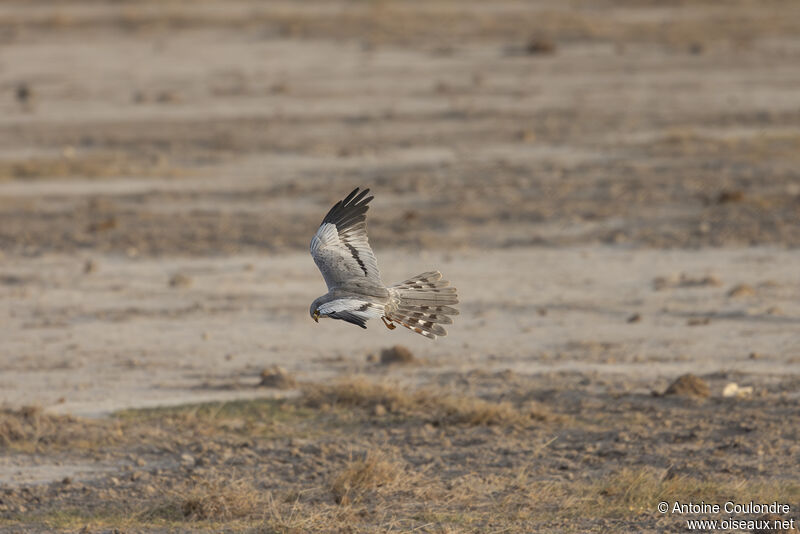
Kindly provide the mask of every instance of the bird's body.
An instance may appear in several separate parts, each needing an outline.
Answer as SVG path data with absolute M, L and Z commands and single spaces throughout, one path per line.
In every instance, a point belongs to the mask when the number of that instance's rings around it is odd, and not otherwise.
M 442 324 L 452 324 L 450 316 L 459 314 L 452 306 L 458 303 L 457 293 L 438 271 L 427 272 L 395 285 L 388 287 L 382 282 L 375 257 L 369 245 L 366 230 L 366 212 L 373 197 L 366 197 L 369 191 L 356 189 L 343 200 L 334 205 L 323 220 L 311 242 L 310 251 L 328 286 L 328 293 L 316 299 L 311 305 L 310 314 L 315 320 L 325 317 L 342 320 L 366 328 L 366 322 L 373 318 L 381 318 L 388 329 L 394 329 L 395 322 L 431 339 L 447 334 Z

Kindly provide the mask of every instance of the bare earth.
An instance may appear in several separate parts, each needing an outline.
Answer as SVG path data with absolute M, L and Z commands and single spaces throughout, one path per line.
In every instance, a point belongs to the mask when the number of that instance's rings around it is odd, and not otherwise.
M 646 1 L 288 1 L 32 1 L 0 3 L 0 373 L 0 532 L 54 531 L 441 532 L 682 532 L 689 516 L 657 513 L 659 501 L 778 502 L 791 505 L 783 520 L 800 517 L 800 4 L 790 0 L 663 2 Z M 327 208 L 357 185 L 374 190 L 368 228 L 385 280 L 394 282 L 437 267 L 459 289 L 461 313 L 446 337 L 435 342 L 376 323 L 365 331 L 337 321 L 312 322 L 307 305 L 326 288 L 305 248 Z M 677 376 L 699 375 L 709 392 L 662 395 Z M 406 365 L 380 365 L 380 351 L 397 343 L 409 348 L 417 361 Z M 261 384 L 261 371 L 280 365 L 295 383 L 284 389 Z

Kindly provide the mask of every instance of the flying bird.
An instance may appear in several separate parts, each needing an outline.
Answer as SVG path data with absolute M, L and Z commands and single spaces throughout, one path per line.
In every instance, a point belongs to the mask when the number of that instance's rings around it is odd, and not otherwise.
M 336 203 L 326 215 L 311 241 L 310 252 L 328 287 L 328 293 L 314 300 L 310 308 L 310 315 L 316 321 L 324 317 L 346 321 L 365 329 L 368 319 L 380 318 L 388 329 L 395 330 L 396 323 L 430 339 L 447 335 L 443 325 L 452 324 L 451 317 L 460 313 L 452 306 L 458 303 L 456 288 L 450 286 L 439 271 L 425 272 L 400 283 L 387 287 L 382 281 L 375 256 L 369 245 L 366 230 L 366 213 L 373 196 L 367 196 L 369 189 L 360 190 L 356 188 L 342 200 Z

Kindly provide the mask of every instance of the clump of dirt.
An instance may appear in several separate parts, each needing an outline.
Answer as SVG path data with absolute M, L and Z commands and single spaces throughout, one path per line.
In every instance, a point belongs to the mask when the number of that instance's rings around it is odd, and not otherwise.
M 170 278 L 169 282 L 169 286 L 173 288 L 187 288 L 191 286 L 193 282 L 192 278 L 186 274 L 180 273 L 176 273 Z
M 699 398 L 706 398 L 710 396 L 710 390 L 706 382 L 692 374 L 686 374 L 679 377 L 665 390 L 664 395 L 675 395 Z
M 261 379 L 259 385 L 265 387 L 280 389 L 291 389 L 297 386 L 296 380 L 284 369 L 278 366 L 274 366 L 270 368 L 262 370 L 260 375 Z
M 380 362 L 382 365 L 403 364 L 419 363 L 417 359 L 411 351 L 407 347 L 400 345 L 396 345 L 392 347 L 382 350 L 380 356 Z
M 745 196 L 743 192 L 739 190 L 734 190 L 730 191 L 722 191 L 718 196 L 716 200 L 716 204 L 721 204 L 742 202 Z
M 751 297 L 756 295 L 755 289 L 751 286 L 747 284 L 739 284 L 732 288 L 727 294 L 728 297 L 734 298 Z
M 634 313 L 634 314 L 628 317 L 626 321 L 627 323 L 632 324 L 641 322 L 641 315 L 638 313 Z
M 546 37 L 538 36 L 532 36 L 529 40 L 525 48 L 526 52 L 530 55 L 549 55 L 554 54 L 556 50 L 556 46 L 554 42 Z
M 91 274 L 97 272 L 98 268 L 98 263 L 93 259 L 90 258 L 85 261 L 83 268 L 83 274 Z

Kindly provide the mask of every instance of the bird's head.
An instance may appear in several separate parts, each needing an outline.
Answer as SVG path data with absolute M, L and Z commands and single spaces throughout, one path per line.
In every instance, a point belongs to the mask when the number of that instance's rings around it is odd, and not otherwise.
M 315 322 L 319 322 L 320 315 L 319 308 L 319 304 L 318 300 L 315 300 L 311 305 L 309 312 L 310 312 L 310 315 Z

